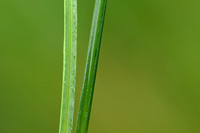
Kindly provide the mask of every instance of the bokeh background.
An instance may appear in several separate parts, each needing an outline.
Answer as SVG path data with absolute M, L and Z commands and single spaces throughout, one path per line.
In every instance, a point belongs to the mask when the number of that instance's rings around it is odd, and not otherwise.
M 124 1 L 120 0 L 109 0 L 108 3 L 101 50 L 93 104 L 89 132 L 90 133 L 200 133 L 200 7 L 200 0 L 128 0 Z M 1 0 L 0 5 L 0 133 L 58 133 L 61 94 L 62 66 L 63 24 L 63 0 Z M 76 112 L 78 104 L 84 69 L 94 2 L 94 0 L 78 0 L 78 78 L 76 106 Z

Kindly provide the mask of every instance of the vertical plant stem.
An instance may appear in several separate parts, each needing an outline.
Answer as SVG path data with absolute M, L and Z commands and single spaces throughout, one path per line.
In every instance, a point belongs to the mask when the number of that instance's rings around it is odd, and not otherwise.
M 77 0 L 64 0 L 64 37 L 63 56 L 63 74 L 62 93 L 61 107 L 60 118 L 59 133 L 72 133 L 73 125 L 74 104 L 75 100 L 75 96 L 76 78 L 76 70 L 77 50 Z
M 98 61 L 100 49 L 101 40 L 103 28 L 104 20 L 105 16 L 106 6 L 107 0 L 96 0 L 95 3 L 95 5 L 93 17 L 91 30 L 90 35 L 89 45 L 88 49 L 86 65 L 85 71 L 83 84 L 82 89 L 80 102 L 78 114 L 76 129 L 76 133 L 87 133 L 89 122 L 90 115 L 92 103 L 94 89 L 96 76 Z

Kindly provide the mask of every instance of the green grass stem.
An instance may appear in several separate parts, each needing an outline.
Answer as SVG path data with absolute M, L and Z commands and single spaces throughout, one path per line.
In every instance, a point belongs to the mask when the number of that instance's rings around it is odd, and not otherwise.
M 92 103 L 94 89 L 96 76 L 98 62 L 100 49 L 101 40 L 104 22 L 106 7 L 107 0 L 96 0 L 95 3 L 95 5 L 93 17 L 91 30 L 90 35 L 89 45 L 88 49 L 86 65 L 84 76 L 83 86 L 82 87 L 80 103 L 79 107 L 78 114 L 76 129 L 75 133 L 87 133 L 89 122 L 90 115 Z
M 76 70 L 77 50 L 77 0 L 64 0 L 64 37 L 63 56 L 63 74 L 62 93 L 61 107 L 60 118 L 59 133 L 72 133 L 73 125 L 74 107 L 75 97 L 76 77 Z

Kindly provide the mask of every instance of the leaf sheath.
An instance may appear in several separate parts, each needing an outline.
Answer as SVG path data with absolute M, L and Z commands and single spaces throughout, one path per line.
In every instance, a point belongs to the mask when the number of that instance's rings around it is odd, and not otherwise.
M 60 118 L 59 133 L 72 133 L 73 125 L 74 106 L 75 98 L 76 77 L 76 70 L 77 50 L 77 0 L 64 0 L 64 37 L 63 56 L 63 75 L 62 92 L 61 107 Z

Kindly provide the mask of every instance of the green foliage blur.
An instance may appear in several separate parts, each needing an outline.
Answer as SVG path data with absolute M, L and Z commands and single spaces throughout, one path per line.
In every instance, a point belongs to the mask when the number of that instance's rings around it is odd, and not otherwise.
M 128 0 L 124 1 L 120 0 L 108 0 L 108 4 L 105 23 L 100 57 L 89 130 L 90 133 L 200 133 L 200 20 L 200 0 Z M 57 133 L 58 129 L 61 97 L 62 65 L 63 27 L 63 0 L 1 0 L 0 5 L 0 133 Z M 78 0 L 78 74 L 76 104 L 76 112 L 78 107 L 80 92 L 85 64 L 94 0 Z

